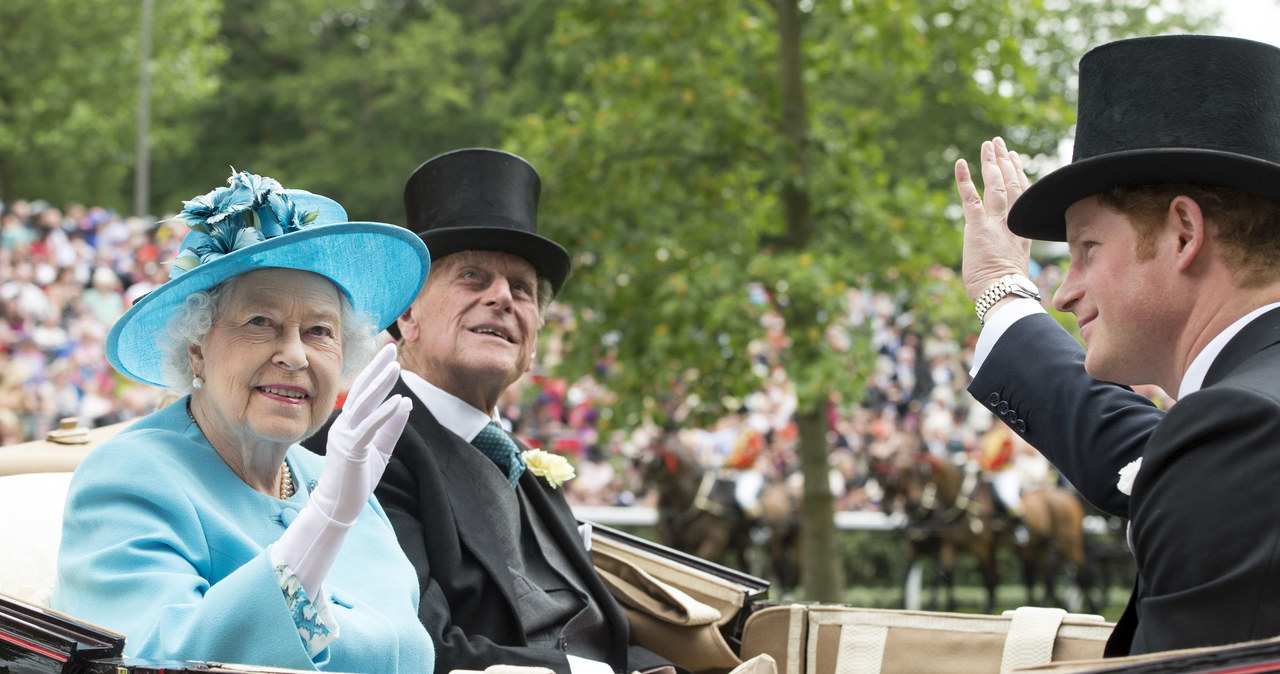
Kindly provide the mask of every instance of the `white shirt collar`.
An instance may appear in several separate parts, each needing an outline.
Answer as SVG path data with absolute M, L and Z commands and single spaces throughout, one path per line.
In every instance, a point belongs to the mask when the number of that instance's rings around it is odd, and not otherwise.
M 1179 400 L 1199 390 L 1203 385 L 1204 379 L 1210 367 L 1229 341 L 1234 337 L 1247 325 L 1264 313 L 1280 306 L 1280 301 L 1260 307 L 1241 318 L 1216 335 L 1194 359 L 1183 375 L 1177 397 Z
M 490 415 L 432 384 L 413 372 L 401 369 L 401 377 L 406 385 L 426 406 L 439 423 L 460 437 L 470 441 L 491 421 L 499 421 L 496 411 Z

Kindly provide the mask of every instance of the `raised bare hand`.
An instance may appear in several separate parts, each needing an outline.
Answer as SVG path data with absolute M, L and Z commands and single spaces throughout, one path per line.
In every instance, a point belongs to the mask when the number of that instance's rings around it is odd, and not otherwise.
M 962 275 L 968 294 L 974 301 L 1002 276 L 1015 273 L 1028 274 L 1031 242 L 1012 233 L 1007 226 L 1008 213 L 1013 203 L 1030 185 L 1017 154 L 1008 150 L 1003 140 L 998 137 L 981 145 L 981 170 L 985 190 L 980 196 L 965 159 L 958 160 L 955 167 L 957 189 L 962 202 L 965 224 L 962 260 Z

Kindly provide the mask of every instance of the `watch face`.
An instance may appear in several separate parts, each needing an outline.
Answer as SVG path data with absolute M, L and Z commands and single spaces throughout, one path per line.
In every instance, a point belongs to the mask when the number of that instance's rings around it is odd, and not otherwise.
M 1029 297 L 1039 297 L 1038 287 L 1026 277 L 1021 275 L 1015 275 L 1009 278 L 1010 283 L 1019 291 Z

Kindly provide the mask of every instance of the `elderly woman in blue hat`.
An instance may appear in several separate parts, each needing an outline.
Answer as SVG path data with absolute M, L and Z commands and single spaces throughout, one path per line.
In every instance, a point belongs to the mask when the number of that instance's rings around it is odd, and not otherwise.
M 412 232 L 391 225 L 349 222 L 340 204 L 316 194 L 283 188 L 273 179 L 237 172 L 226 187 L 189 201 L 179 217 L 192 227 L 167 283 L 140 300 L 113 326 L 105 349 L 116 370 L 140 382 L 166 386 L 183 397 L 134 424 L 87 455 L 71 480 L 52 605 L 62 611 L 126 635 L 125 655 L 152 660 L 205 660 L 339 672 L 432 672 L 434 646 L 417 618 L 419 595 L 416 577 L 376 499 L 371 496 L 412 406 L 401 396 L 386 397 L 399 374 L 394 344 L 376 351 L 375 335 L 409 306 L 429 272 L 429 251 Z M 325 423 L 347 378 L 358 370 L 343 409 L 329 434 L 325 458 L 297 445 Z

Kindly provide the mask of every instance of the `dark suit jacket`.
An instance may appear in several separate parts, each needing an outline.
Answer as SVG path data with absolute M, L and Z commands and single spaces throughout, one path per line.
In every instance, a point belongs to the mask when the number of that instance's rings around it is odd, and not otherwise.
M 1231 340 L 1211 365 L 1201 390 L 1182 399 L 1165 414 L 1127 388 L 1093 380 L 1083 370 L 1083 349 L 1049 316 L 1039 315 L 1020 320 L 997 342 L 969 389 L 1039 449 L 1091 502 L 1108 512 L 1129 517 L 1138 578 L 1129 604 L 1108 645 L 1107 654 L 1142 653 L 1238 642 L 1280 635 L 1280 453 L 1280 309 L 1260 316 Z M 1116 490 L 1117 470 L 1139 456 L 1144 458 L 1129 499 Z
M 411 398 L 414 409 L 375 492 L 393 525 L 402 548 L 417 569 L 421 592 L 419 616 L 436 645 L 437 670 L 481 669 L 494 664 L 542 666 L 567 674 L 571 671 L 564 651 L 529 645 L 514 605 L 519 595 L 502 546 L 493 531 L 485 512 L 496 505 L 476 478 L 476 467 L 497 469 L 467 441 L 444 428 L 401 379 L 392 392 Z M 551 488 L 527 470 L 518 485 L 550 530 L 597 603 L 611 627 L 608 664 L 616 671 L 640 670 L 667 664 L 646 650 L 628 647 L 629 627 L 626 618 L 594 570 L 573 515 L 561 490 Z M 305 444 L 321 451 L 327 427 Z

